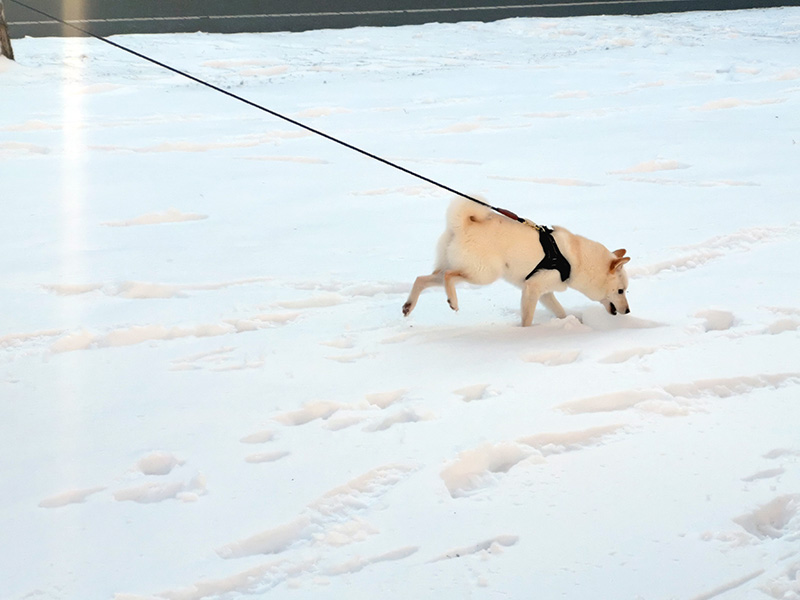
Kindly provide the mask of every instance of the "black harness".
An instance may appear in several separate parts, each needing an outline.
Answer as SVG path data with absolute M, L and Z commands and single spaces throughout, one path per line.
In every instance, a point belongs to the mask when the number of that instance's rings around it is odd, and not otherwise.
M 497 212 L 513 220 L 531 227 L 539 233 L 540 243 L 544 252 L 545 256 L 525 278 L 526 281 L 539 271 L 544 270 L 558 270 L 562 282 L 568 281 L 571 273 L 571 265 L 561 252 L 553 236 L 553 229 L 545 226 L 541 226 L 531 221 L 521 217 L 509 210 L 495 207 L 489 207 Z
M 556 270 L 560 273 L 561 281 L 564 282 L 570 277 L 571 267 L 569 263 L 560 250 L 552 234 L 554 229 L 544 226 L 537 226 L 540 240 L 545 256 L 538 264 L 524 279 L 529 280 L 536 272 L 543 270 Z

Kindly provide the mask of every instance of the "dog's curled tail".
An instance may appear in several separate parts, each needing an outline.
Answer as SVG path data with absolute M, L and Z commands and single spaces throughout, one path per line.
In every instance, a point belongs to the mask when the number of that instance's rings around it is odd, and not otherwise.
M 480 223 L 492 218 L 494 214 L 490 208 L 479 204 L 466 198 L 456 197 L 451 203 L 447 212 L 447 222 L 450 230 L 461 230 L 474 223 Z

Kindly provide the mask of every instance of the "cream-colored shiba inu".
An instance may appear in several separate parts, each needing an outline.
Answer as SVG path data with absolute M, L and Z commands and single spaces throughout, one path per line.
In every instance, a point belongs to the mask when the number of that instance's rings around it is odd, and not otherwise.
M 459 310 L 455 284 L 461 281 L 483 286 L 502 278 L 522 289 L 521 311 L 523 327 L 532 325 L 536 305 L 539 300 L 560 319 L 567 315 L 553 293 L 570 287 L 603 304 L 611 315 L 630 312 L 626 296 L 628 281 L 624 266 L 630 259 L 623 250 L 610 251 L 601 244 L 570 232 L 562 227 L 544 228 L 500 214 L 490 207 L 457 197 L 448 208 L 445 230 L 438 242 L 435 268 L 432 274 L 418 277 L 403 308 L 404 315 L 409 315 L 414 308 L 422 291 L 431 286 L 444 286 L 448 302 L 453 310 Z

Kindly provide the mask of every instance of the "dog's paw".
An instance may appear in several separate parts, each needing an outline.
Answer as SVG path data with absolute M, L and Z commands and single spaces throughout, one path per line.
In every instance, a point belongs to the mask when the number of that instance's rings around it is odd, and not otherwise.
M 411 302 L 407 302 L 402 306 L 402 311 L 404 316 L 408 316 L 412 310 L 413 306 Z
M 459 310 L 457 302 L 454 302 L 449 299 L 446 301 L 452 310 L 457 312 Z

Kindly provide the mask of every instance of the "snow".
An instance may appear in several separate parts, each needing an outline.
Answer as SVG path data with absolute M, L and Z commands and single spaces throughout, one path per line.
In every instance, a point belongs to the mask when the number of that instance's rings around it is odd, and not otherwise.
M 561 295 L 569 316 L 559 321 L 540 307 L 531 328 L 519 328 L 519 291 L 505 284 L 462 289 L 460 312 L 451 312 L 441 290 L 427 290 L 409 319 L 400 310 L 415 276 L 429 272 L 450 194 L 92 39 L 15 39 L 16 63 L 0 59 L 0 180 L 3 203 L 0 311 L 0 472 L 2 476 L 0 573 L 4 599 L 227 600 L 246 597 L 357 598 L 800 599 L 800 314 L 797 255 L 800 250 L 800 9 L 548 19 L 272 34 L 119 36 L 117 41 L 463 191 L 544 224 L 556 224 L 629 253 L 631 315 L 613 317 L 576 292 Z

